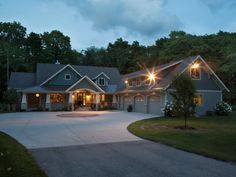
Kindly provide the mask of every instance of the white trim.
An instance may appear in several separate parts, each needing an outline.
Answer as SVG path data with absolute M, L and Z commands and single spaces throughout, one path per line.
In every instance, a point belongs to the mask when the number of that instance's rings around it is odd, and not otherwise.
M 65 92 L 69 92 L 70 90 L 71 89 L 78 84 L 83 80 L 86 79 L 99 90 L 103 93 L 106 93 L 97 85 L 86 75 L 83 77 L 74 84 L 68 88 Z
M 210 67 L 199 54 L 198 58 L 200 58 L 207 67 L 213 74 L 217 79 L 223 86 L 226 90 L 226 91 L 230 92 L 230 91 L 221 80 Z
M 110 80 L 110 76 L 109 78 L 104 72 L 99 73 L 95 78 L 94 76 L 93 80 L 97 78 L 101 75 L 103 74 L 104 76 Z
M 220 90 L 196 90 L 196 92 L 209 92 L 207 93 L 212 92 L 222 93 L 222 91 Z M 170 91 L 176 91 L 176 89 L 167 89 Z
M 159 69 L 156 69 L 156 71 L 157 73 L 168 68 L 178 64 L 182 62 L 184 60 L 179 60 L 181 61 L 177 61 L 169 65 Z M 124 76 L 125 79 L 130 79 L 140 77 L 140 76 L 138 73 L 137 75 L 129 77 L 126 77 Z M 148 70 L 152 69 L 150 68 L 146 69 Z M 128 73 L 131 74 L 133 73 Z M 155 67 L 154 68 L 155 70 Z M 142 74 L 143 76 L 143 73 Z
M 55 73 L 42 83 L 39 85 L 42 86 L 43 85 L 53 78 L 58 74 L 68 67 L 69 67 L 81 77 L 82 77 L 80 73 L 75 70 L 70 64 L 68 64 L 62 68 Z
M 71 74 L 65 74 L 64 78 L 65 80 L 71 80 Z M 68 79 L 66 77 L 66 76 L 70 76 L 70 78 Z
M 178 76 L 185 72 L 189 67 L 192 63 L 193 64 L 197 59 L 203 60 L 202 61 L 207 67 L 210 71 L 223 86 L 226 90 L 226 91 L 231 92 L 229 90 L 219 78 L 210 67 L 199 54 L 197 57 L 196 55 L 196 58 L 182 71 Z M 172 82 L 171 83 L 167 85 L 164 89 L 166 90 L 171 84 Z

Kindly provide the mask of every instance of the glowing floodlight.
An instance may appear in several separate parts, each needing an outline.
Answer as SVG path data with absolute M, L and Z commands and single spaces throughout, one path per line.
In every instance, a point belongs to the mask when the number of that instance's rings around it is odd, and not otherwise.
M 148 78 L 150 81 L 155 81 L 156 77 L 154 73 L 149 73 Z
M 191 68 L 197 69 L 198 67 L 199 69 L 199 65 L 200 64 L 196 63 L 192 65 Z

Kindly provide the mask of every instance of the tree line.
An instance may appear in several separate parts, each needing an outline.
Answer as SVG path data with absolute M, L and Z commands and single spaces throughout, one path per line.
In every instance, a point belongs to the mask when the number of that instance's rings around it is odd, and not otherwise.
M 120 71 L 123 74 L 139 70 L 143 66 L 149 67 L 168 62 L 174 60 L 178 60 L 190 56 L 200 54 L 220 77 L 229 88 L 231 92 L 224 97 L 232 104 L 236 103 L 236 78 L 235 74 L 236 70 L 236 33 L 225 32 L 221 31 L 215 34 L 203 35 L 195 35 L 189 34 L 183 31 L 171 31 L 168 37 L 164 37 L 156 40 L 155 44 L 148 46 L 141 45 L 138 41 L 134 41 L 131 43 L 119 37 L 116 41 L 108 43 L 107 47 L 100 48 L 93 46 L 83 50 L 79 51 L 72 49 L 69 37 L 57 30 L 40 34 L 32 32 L 27 35 L 26 28 L 18 22 L 0 22 L 0 97 L 2 100 L 2 94 L 5 89 L 6 91 L 8 77 L 12 71 L 25 72 L 35 72 L 37 63 L 55 63 L 57 60 L 63 64 L 93 65 L 100 66 L 117 67 Z

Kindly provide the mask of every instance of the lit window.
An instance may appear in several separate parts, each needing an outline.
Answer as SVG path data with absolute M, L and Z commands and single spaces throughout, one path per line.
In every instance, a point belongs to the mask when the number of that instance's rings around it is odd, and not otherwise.
M 105 101 L 105 95 L 103 93 L 101 96 L 101 101 Z
M 51 103 L 63 103 L 64 101 L 64 95 L 62 94 L 50 94 Z
M 198 65 L 198 67 L 191 67 L 190 70 L 190 75 L 192 79 L 194 79 L 199 80 L 201 77 L 201 69 Z M 192 65 L 195 66 L 195 65 L 196 64 Z
M 65 80 L 71 80 L 71 74 L 65 74 Z
M 194 100 L 194 104 L 195 102 L 196 106 L 199 106 L 203 105 L 203 99 L 202 95 L 195 95 Z
M 103 78 L 99 78 L 98 80 L 98 84 L 101 86 L 105 86 L 105 79 Z

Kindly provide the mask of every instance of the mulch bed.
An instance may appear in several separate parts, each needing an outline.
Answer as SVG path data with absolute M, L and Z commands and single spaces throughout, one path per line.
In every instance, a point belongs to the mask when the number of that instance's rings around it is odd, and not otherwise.
M 100 114 L 96 114 L 90 113 L 92 114 L 84 113 L 66 113 L 64 114 L 59 114 L 56 116 L 61 117 L 75 118 L 88 117 L 94 117 L 99 115 Z

